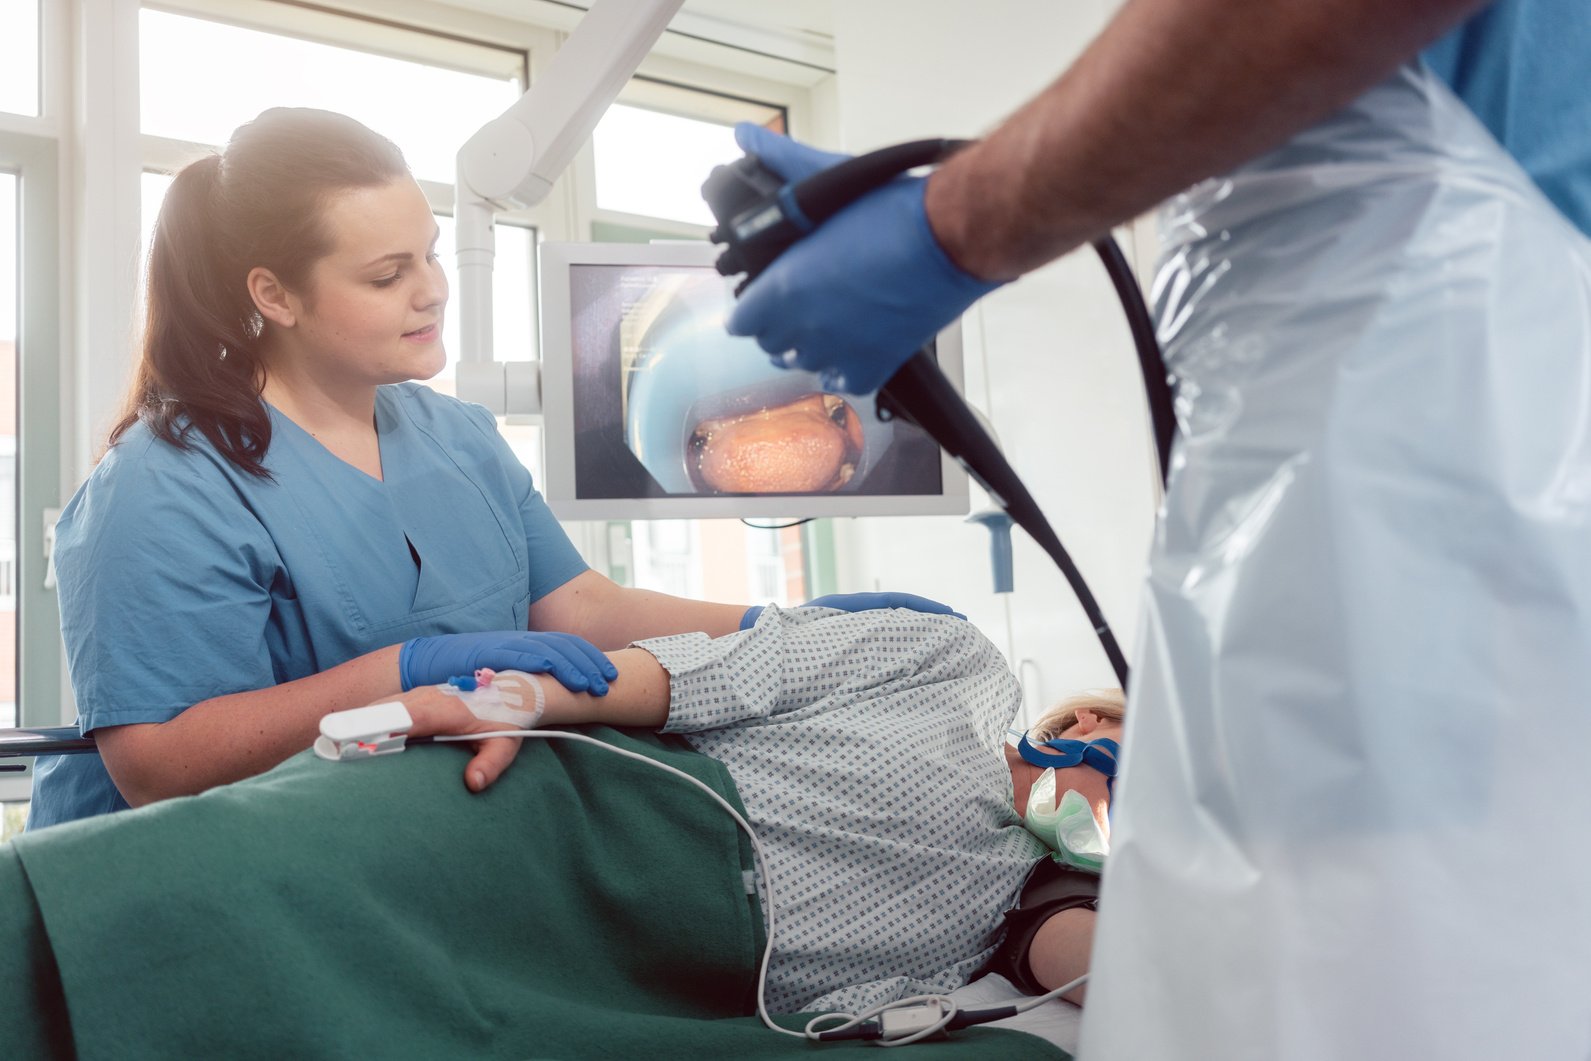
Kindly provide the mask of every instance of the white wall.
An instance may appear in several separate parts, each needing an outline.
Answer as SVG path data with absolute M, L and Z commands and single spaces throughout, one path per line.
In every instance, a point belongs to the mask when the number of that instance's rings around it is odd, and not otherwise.
M 1085 249 L 996 293 L 974 308 L 967 321 L 968 398 L 991 418 L 1004 449 L 1087 578 L 1129 657 L 1136 633 L 1139 596 L 1156 502 L 1147 418 L 1128 331 L 1108 281 L 1094 254 Z M 834 4 L 838 146 L 852 152 L 931 135 L 978 136 L 1052 80 L 1103 26 L 1116 5 L 1112 0 L 871 0 Z M 950 516 L 844 521 L 837 529 L 843 589 L 885 588 L 917 592 L 956 605 L 1003 647 L 1024 680 L 1030 713 L 1079 688 L 1114 684 L 1113 675 L 1065 582 L 1046 555 L 1021 532 L 1016 531 L 1016 592 L 1004 598 L 992 593 L 987 531 Z M 974 510 L 986 503 L 974 485 Z

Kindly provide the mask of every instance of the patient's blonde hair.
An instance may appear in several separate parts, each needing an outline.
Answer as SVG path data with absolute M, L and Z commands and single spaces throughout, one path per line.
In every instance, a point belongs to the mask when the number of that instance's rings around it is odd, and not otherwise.
M 1103 719 L 1124 720 L 1125 708 L 1125 699 L 1121 690 L 1096 690 L 1072 696 L 1051 708 L 1028 731 L 1030 741 L 1039 742 L 1055 738 L 1076 723 L 1078 712 L 1082 710 L 1092 711 Z

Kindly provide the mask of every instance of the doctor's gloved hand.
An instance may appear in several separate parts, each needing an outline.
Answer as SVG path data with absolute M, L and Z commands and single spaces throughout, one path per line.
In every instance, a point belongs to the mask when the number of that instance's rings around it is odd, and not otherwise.
M 849 612 L 857 612 L 878 609 L 902 608 L 928 614 L 950 615 L 963 620 L 967 617 L 944 604 L 914 594 L 895 592 L 861 592 L 857 593 L 824 595 L 806 602 L 802 607 L 820 607 Z M 740 628 L 744 630 L 754 626 L 764 607 L 759 605 L 748 609 L 741 621 Z
M 783 252 L 745 291 L 727 324 L 731 334 L 751 336 L 779 363 L 823 373 L 827 383 L 852 394 L 868 394 L 883 384 L 900 365 L 975 301 L 1001 285 L 971 276 L 952 262 L 932 233 L 923 203 L 927 178 L 902 177 L 860 198 Z M 818 151 L 755 125 L 744 123 L 736 127 L 737 142 L 788 181 L 798 181 L 847 157 Z
M 479 668 L 549 674 L 569 690 L 599 696 L 607 694 L 609 681 L 617 677 L 617 669 L 601 651 L 580 637 L 567 633 L 531 631 L 500 631 L 494 632 L 450 634 L 416 638 L 403 644 L 398 662 L 402 687 L 406 692 L 418 686 L 442 684 L 454 676 L 471 675 Z

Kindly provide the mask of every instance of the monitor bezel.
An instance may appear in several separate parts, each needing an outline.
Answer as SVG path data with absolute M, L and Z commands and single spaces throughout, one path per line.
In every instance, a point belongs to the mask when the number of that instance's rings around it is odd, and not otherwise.
M 709 242 L 585 243 L 545 242 L 539 246 L 543 444 L 545 471 L 542 494 L 556 517 L 573 520 L 734 518 L 791 519 L 853 516 L 965 515 L 970 509 L 967 475 L 960 465 L 941 450 L 941 489 L 939 493 L 862 496 L 835 494 L 700 496 L 687 495 L 643 498 L 581 498 L 576 496 L 573 400 L 571 269 L 586 265 L 629 265 L 712 269 L 720 250 L 710 243 Z M 959 320 L 940 333 L 935 344 L 937 363 L 959 393 L 963 386 L 963 351 Z

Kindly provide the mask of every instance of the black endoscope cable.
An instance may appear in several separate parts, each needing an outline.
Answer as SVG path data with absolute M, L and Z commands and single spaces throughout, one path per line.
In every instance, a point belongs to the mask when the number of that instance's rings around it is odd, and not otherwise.
M 715 167 L 702 192 L 719 223 L 709 239 L 727 245 L 716 266 L 723 275 L 747 274 L 737 294 L 785 249 L 857 199 L 911 169 L 941 162 L 973 141 L 934 139 L 899 144 L 844 161 L 791 185 L 750 155 L 729 166 Z M 1128 664 L 1087 583 L 1009 462 L 925 349 L 912 355 L 880 389 L 876 398 L 880 417 L 904 419 L 919 426 L 950 454 L 1051 557 L 1070 585 L 1093 628 L 1123 690 L 1128 686 Z M 1094 243 L 1126 313 L 1145 388 L 1162 486 L 1166 481 L 1175 423 L 1170 383 L 1146 305 L 1126 259 L 1112 237 L 1106 236 Z

